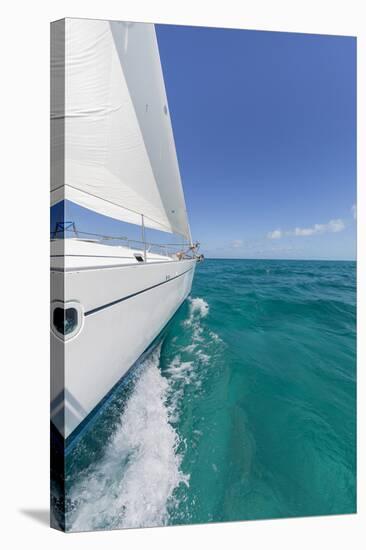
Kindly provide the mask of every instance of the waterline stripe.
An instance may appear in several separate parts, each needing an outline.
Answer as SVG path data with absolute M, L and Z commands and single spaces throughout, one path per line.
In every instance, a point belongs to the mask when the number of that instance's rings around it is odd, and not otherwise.
M 117 304 L 131 298 L 143 293 L 170 282 L 182 276 L 190 271 L 194 268 L 192 267 L 180 274 L 170 278 L 165 281 L 163 281 L 152 286 L 124 297 L 98 307 L 88 311 L 83 315 L 87 316 L 90 315 Z

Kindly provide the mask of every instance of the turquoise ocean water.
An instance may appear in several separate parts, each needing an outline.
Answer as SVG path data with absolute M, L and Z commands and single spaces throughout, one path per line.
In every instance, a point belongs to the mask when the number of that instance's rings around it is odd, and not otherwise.
M 197 267 L 191 296 L 180 309 L 170 325 L 164 342 L 136 371 L 127 384 L 117 389 L 107 406 L 69 454 L 66 461 L 67 530 L 83 530 L 276 518 L 356 512 L 356 262 L 241 260 L 207 260 Z

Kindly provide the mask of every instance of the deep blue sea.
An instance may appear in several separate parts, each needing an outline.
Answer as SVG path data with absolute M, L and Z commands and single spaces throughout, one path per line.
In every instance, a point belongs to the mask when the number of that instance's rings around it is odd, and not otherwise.
M 127 384 L 118 388 L 109 403 L 68 456 L 66 461 L 67 529 L 81 530 L 197 523 L 351 513 L 356 511 L 356 262 L 243 260 L 207 260 L 197 267 L 191 296 L 180 309 L 170 325 L 164 343 L 136 371 Z

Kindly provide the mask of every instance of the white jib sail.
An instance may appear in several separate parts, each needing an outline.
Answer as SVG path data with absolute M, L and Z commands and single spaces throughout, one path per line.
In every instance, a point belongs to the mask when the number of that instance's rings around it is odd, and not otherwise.
M 64 185 L 55 177 L 51 189 L 51 205 L 65 198 L 101 214 L 133 224 L 140 224 L 143 214 L 145 226 L 163 231 L 179 234 L 190 241 L 190 234 L 163 77 L 154 24 L 111 22 L 98 20 L 66 19 L 65 26 L 64 172 Z M 51 124 L 60 124 L 59 107 L 51 115 Z

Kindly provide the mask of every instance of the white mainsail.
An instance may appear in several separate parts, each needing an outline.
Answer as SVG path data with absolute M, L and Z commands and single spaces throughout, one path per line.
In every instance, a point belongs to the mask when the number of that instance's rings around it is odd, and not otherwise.
M 60 171 L 63 181 L 60 185 L 60 178 L 53 178 L 51 190 L 51 204 L 67 199 L 101 214 L 126 222 L 140 225 L 143 214 L 146 227 L 182 235 L 185 239 L 190 240 L 190 233 L 175 147 L 154 24 L 113 22 L 99 20 L 65 19 L 65 71 L 64 128 L 64 165 Z M 60 105 L 55 102 L 50 124 L 60 125 Z M 51 60 L 56 66 L 61 60 Z

